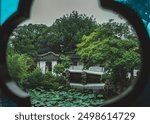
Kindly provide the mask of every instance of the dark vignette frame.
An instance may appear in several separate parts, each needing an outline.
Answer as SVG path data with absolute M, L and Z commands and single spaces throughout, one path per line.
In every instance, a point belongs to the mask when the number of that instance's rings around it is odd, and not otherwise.
M 114 11 L 120 14 L 128 20 L 134 28 L 138 35 L 140 42 L 140 43 L 142 62 L 141 70 L 139 78 L 135 84 L 133 86 L 129 87 L 129 89 L 119 96 L 105 102 L 103 106 L 119 107 L 128 106 L 141 106 L 136 103 L 136 102 L 138 98 L 143 91 L 145 87 L 148 82 L 148 78 L 150 74 L 150 65 L 149 67 L 150 60 L 147 58 L 149 57 L 147 53 L 150 53 L 150 40 L 147 32 L 139 16 L 130 8 L 120 3 L 116 2 L 113 0 L 99 0 L 99 4 L 106 9 L 109 9 Z M 9 74 L 7 66 L 6 53 L 8 40 L 10 35 L 12 32 L 17 26 L 19 24 L 26 19 L 29 18 L 30 9 L 32 4 L 33 0 L 20 0 L 19 8 L 17 12 L 10 17 L 0 28 L 0 86 L 3 93 L 3 94 L 12 100 L 17 104 L 17 106 L 23 107 L 24 106 L 31 106 L 31 104 L 30 97 L 20 89 L 18 87 L 12 80 Z
M 9 18 L 5 23 L 0 26 L 0 86 L 2 91 L 2 95 L 6 96 L 7 97 L 11 100 L 17 104 L 15 105 L 19 107 L 31 106 L 30 97 L 17 86 L 15 82 L 14 83 L 10 76 L 9 74 L 7 66 L 7 59 L 6 61 L 7 53 L 7 45 L 10 35 L 12 32 L 20 23 L 28 18 L 29 18 L 31 5 L 33 1 L 34 0 L 20 0 L 17 12 L 16 12 L 10 17 Z
M 99 4 L 105 9 L 110 9 L 108 10 L 114 11 L 120 14 L 121 15 L 132 25 L 136 32 L 138 36 L 140 42 L 141 56 L 142 63 L 139 77 L 132 87 L 131 85 L 124 93 L 123 93 L 119 96 L 105 102 L 103 106 L 125 107 L 130 106 L 142 106 L 142 102 L 140 103 L 138 103 L 140 95 L 144 92 L 144 89 L 149 82 L 150 69 L 149 62 L 150 64 L 149 55 L 146 53 L 150 53 L 150 39 L 147 31 L 141 19 L 137 14 L 135 11 L 134 11 L 129 7 L 113 0 L 99 0 Z M 142 101 L 145 102 L 147 101 Z M 147 95 L 146 97 L 148 97 Z

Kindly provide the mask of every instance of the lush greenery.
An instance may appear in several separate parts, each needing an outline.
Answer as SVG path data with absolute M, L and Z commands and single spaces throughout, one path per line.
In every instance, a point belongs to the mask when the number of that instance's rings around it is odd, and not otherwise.
M 8 55 L 8 62 L 9 70 L 11 73 L 12 78 L 21 86 L 28 77 L 30 75 L 31 71 L 31 66 L 33 65 L 33 61 L 32 60 L 29 56 L 25 54 L 21 54 L 21 55 L 16 53 L 12 53 Z
M 133 69 L 139 69 L 140 61 L 140 57 L 137 37 L 135 33 L 128 23 L 122 23 L 116 22 L 111 19 L 107 22 L 98 25 L 93 16 L 89 17 L 84 14 L 80 14 L 76 11 L 74 11 L 70 14 L 62 16 L 54 22 L 52 26 L 48 26 L 41 24 L 31 24 L 17 27 L 12 34 L 8 46 L 8 64 L 10 73 L 13 78 L 24 90 L 28 91 L 32 98 L 32 102 L 33 106 L 97 106 L 102 104 L 104 98 L 107 99 L 107 95 L 112 97 L 118 93 L 119 93 L 129 86 L 129 82 L 134 79 L 133 74 Z M 103 83 L 108 84 L 104 86 L 106 90 L 102 94 L 104 95 L 87 92 L 83 92 L 72 89 L 66 82 L 63 72 L 70 67 L 71 63 L 70 57 L 66 56 L 68 52 L 75 52 L 79 55 L 81 59 L 84 64 L 85 68 L 95 65 L 99 65 L 105 67 L 106 73 L 102 77 Z M 36 67 L 37 59 L 37 55 L 51 51 L 52 51 L 60 55 L 58 62 L 59 62 L 54 68 L 54 75 L 51 71 L 45 74 L 42 73 L 41 69 Z M 129 72 L 131 73 L 130 79 L 126 77 Z M 110 94 L 106 94 L 107 91 Z
M 44 31 L 48 29 L 48 27 L 47 26 L 42 24 L 38 25 L 37 24 L 33 25 L 34 24 L 28 24 L 30 25 L 19 26 L 15 29 L 10 38 L 9 45 L 10 45 L 9 49 L 10 48 L 19 54 L 26 54 L 32 57 L 36 57 L 39 53 L 38 52 L 42 49 L 41 44 L 44 44 L 42 43 L 40 44 L 39 40 L 38 40 L 41 35 L 42 35 Z
M 59 59 L 59 63 L 63 65 L 65 69 L 68 69 L 70 67 L 71 63 L 71 61 L 69 57 L 64 55 L 61 55 Z
M 80 91 L 77 91 L 73 89 L 67 90 L 69 91 L 57 90 L 53 90 L 47 91 L 40 89 L 33 89 L 35 90 L 30 90 L 29 93 L 31 95 L 32 101 L 32 105 L 38 107 L 44 107 L 46 106 L 51 107 L 55 106 L 56 107 L 84 107 L 95 106 L 99 106 L 103 103 L 104 99 L 103 100 L 103 95 L 99 94 L 89 93 L 90 92 L 85 93 Z
M 12 43 L 12 47 L 17 53 L 26 54 L 31 55 L 29 56 L 35 57 L 39 54 L 44 53 L 51 51 L 55 52 L 56 53 L 68 52 L 73 50 L 76 48 L 76 44 L 80 42 L 78 41 L 81 41 L 83 35 L 87 35 L 94 31 L 97 25 L 97 24 L 93 16 L 89 17 L 84 14 L 80 14 L 76 11 L 73 11 L 72 13 L 68 15 L 68 14 L 61 17 L 54 22 L 52 26 L 49 27 L 45 25 L 41 24 L 39 25 L 35 24 L 31 24 L 17 27 L 10 38 L 10 43 Z
M 128 25 L 120 23 L 112 22 L 114 21 L 110 20 L 109 23 L 101 25 L 93 32 L 89 35 L 87 36 L 83 35 L 82 42 L 77 45 L 77 52 L 80 56 L 82 60 L 85 64 L 85 68 L 87 68 L 93 65 L 97 65 L 98 64 L 105 68 L 106 74 L 101 78 L 105 79 L 103 78 L 107 79 L 102 81 L 106 82 L 105 81 L 110 83 L 115 87 L 117 87 L 113 90 L 119 93 L 119 94 L 124 90 L 130 85 L 129 83 L 134 79 L 133 74 L 134 69 L 139 69 L 140 62 L 140 58 L 138 41 L 137 41 L 135 33 L 131 31 L 130 27 Z M 130 79 L 127 77 L 129 72 L 131 75 Z M 118 90 L 115 89 L 117 88 Z
M 56 76 L 51 74 L 53 73 L 49 72 L 44 74 L 42 73 L 40 68 L 36 68 L 28 77 L 24 83 L 23 82 L 22 86 L 25 90 L 29 89 L 33 89 L 39 87 L 37 88 L 41 88 L 45 90 L 53 89 L 55 90 L 64 88 L 62 89 L 65 89 L 65 87 L 68 88 L 68 84 L 67 86 L 66 81 L 64 77 L 62 76 Z

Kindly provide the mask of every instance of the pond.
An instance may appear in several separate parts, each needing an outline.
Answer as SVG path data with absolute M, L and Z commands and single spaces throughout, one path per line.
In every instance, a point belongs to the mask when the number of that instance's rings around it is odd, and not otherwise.
M 34 90 L 29 90 L 28 93 L 30 94 L 32 101 L 32 106 L 35 107 L 88 107 L 99 106 L 104 103 L 103 95 L 98 93 L 97 94 L 90 92 L 92 93 L 88 93 L 79 91 L 72 89 L 71 89 L 67 91 L 52 90 L 52 89 L 48 91 L 41 89 L 32 89 Z

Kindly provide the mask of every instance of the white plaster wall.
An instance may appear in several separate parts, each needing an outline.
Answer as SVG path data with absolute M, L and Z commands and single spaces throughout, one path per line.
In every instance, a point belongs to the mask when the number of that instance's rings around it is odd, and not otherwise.
M 45 74 L 46 70 L 45 71 L 46 66 L 46 62 L 44 61 L 40 61 L 40 64 L 39 64 L 43 74 Z
M 133 76 L 135 77 L 139 76 L 136 74 L 140 71 L 138 69 L 134 69 L 133 72 Z M 128 73 L 127 76 L 129 78 L 131 78 L 131 73 Z
M 54 70 L 53 72 L 54 68 L 54 67 L 57 63 L 57 61 L 52 61 L 52 74 L 54 74 Z
M 37 62 L 37 67 L 41 68 L 40 67 L 40 62 Z
M 134 69 L 133 75 L 136 76 L 137 76 L 137 74 L 139 71 L 140 70 Z

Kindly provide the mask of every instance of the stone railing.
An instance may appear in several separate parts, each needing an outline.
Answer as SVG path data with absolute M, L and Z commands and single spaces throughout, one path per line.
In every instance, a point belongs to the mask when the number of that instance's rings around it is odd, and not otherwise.
M 71 70 L 72 71 L 66 70 L 65 75 L 68 83 L 76 83 L 85 85 L 88 84 L 92 84 L 101 83 L 101 74 L 99 73 L 92 73 L 84 71 L 78 70 L 75 71 Z

